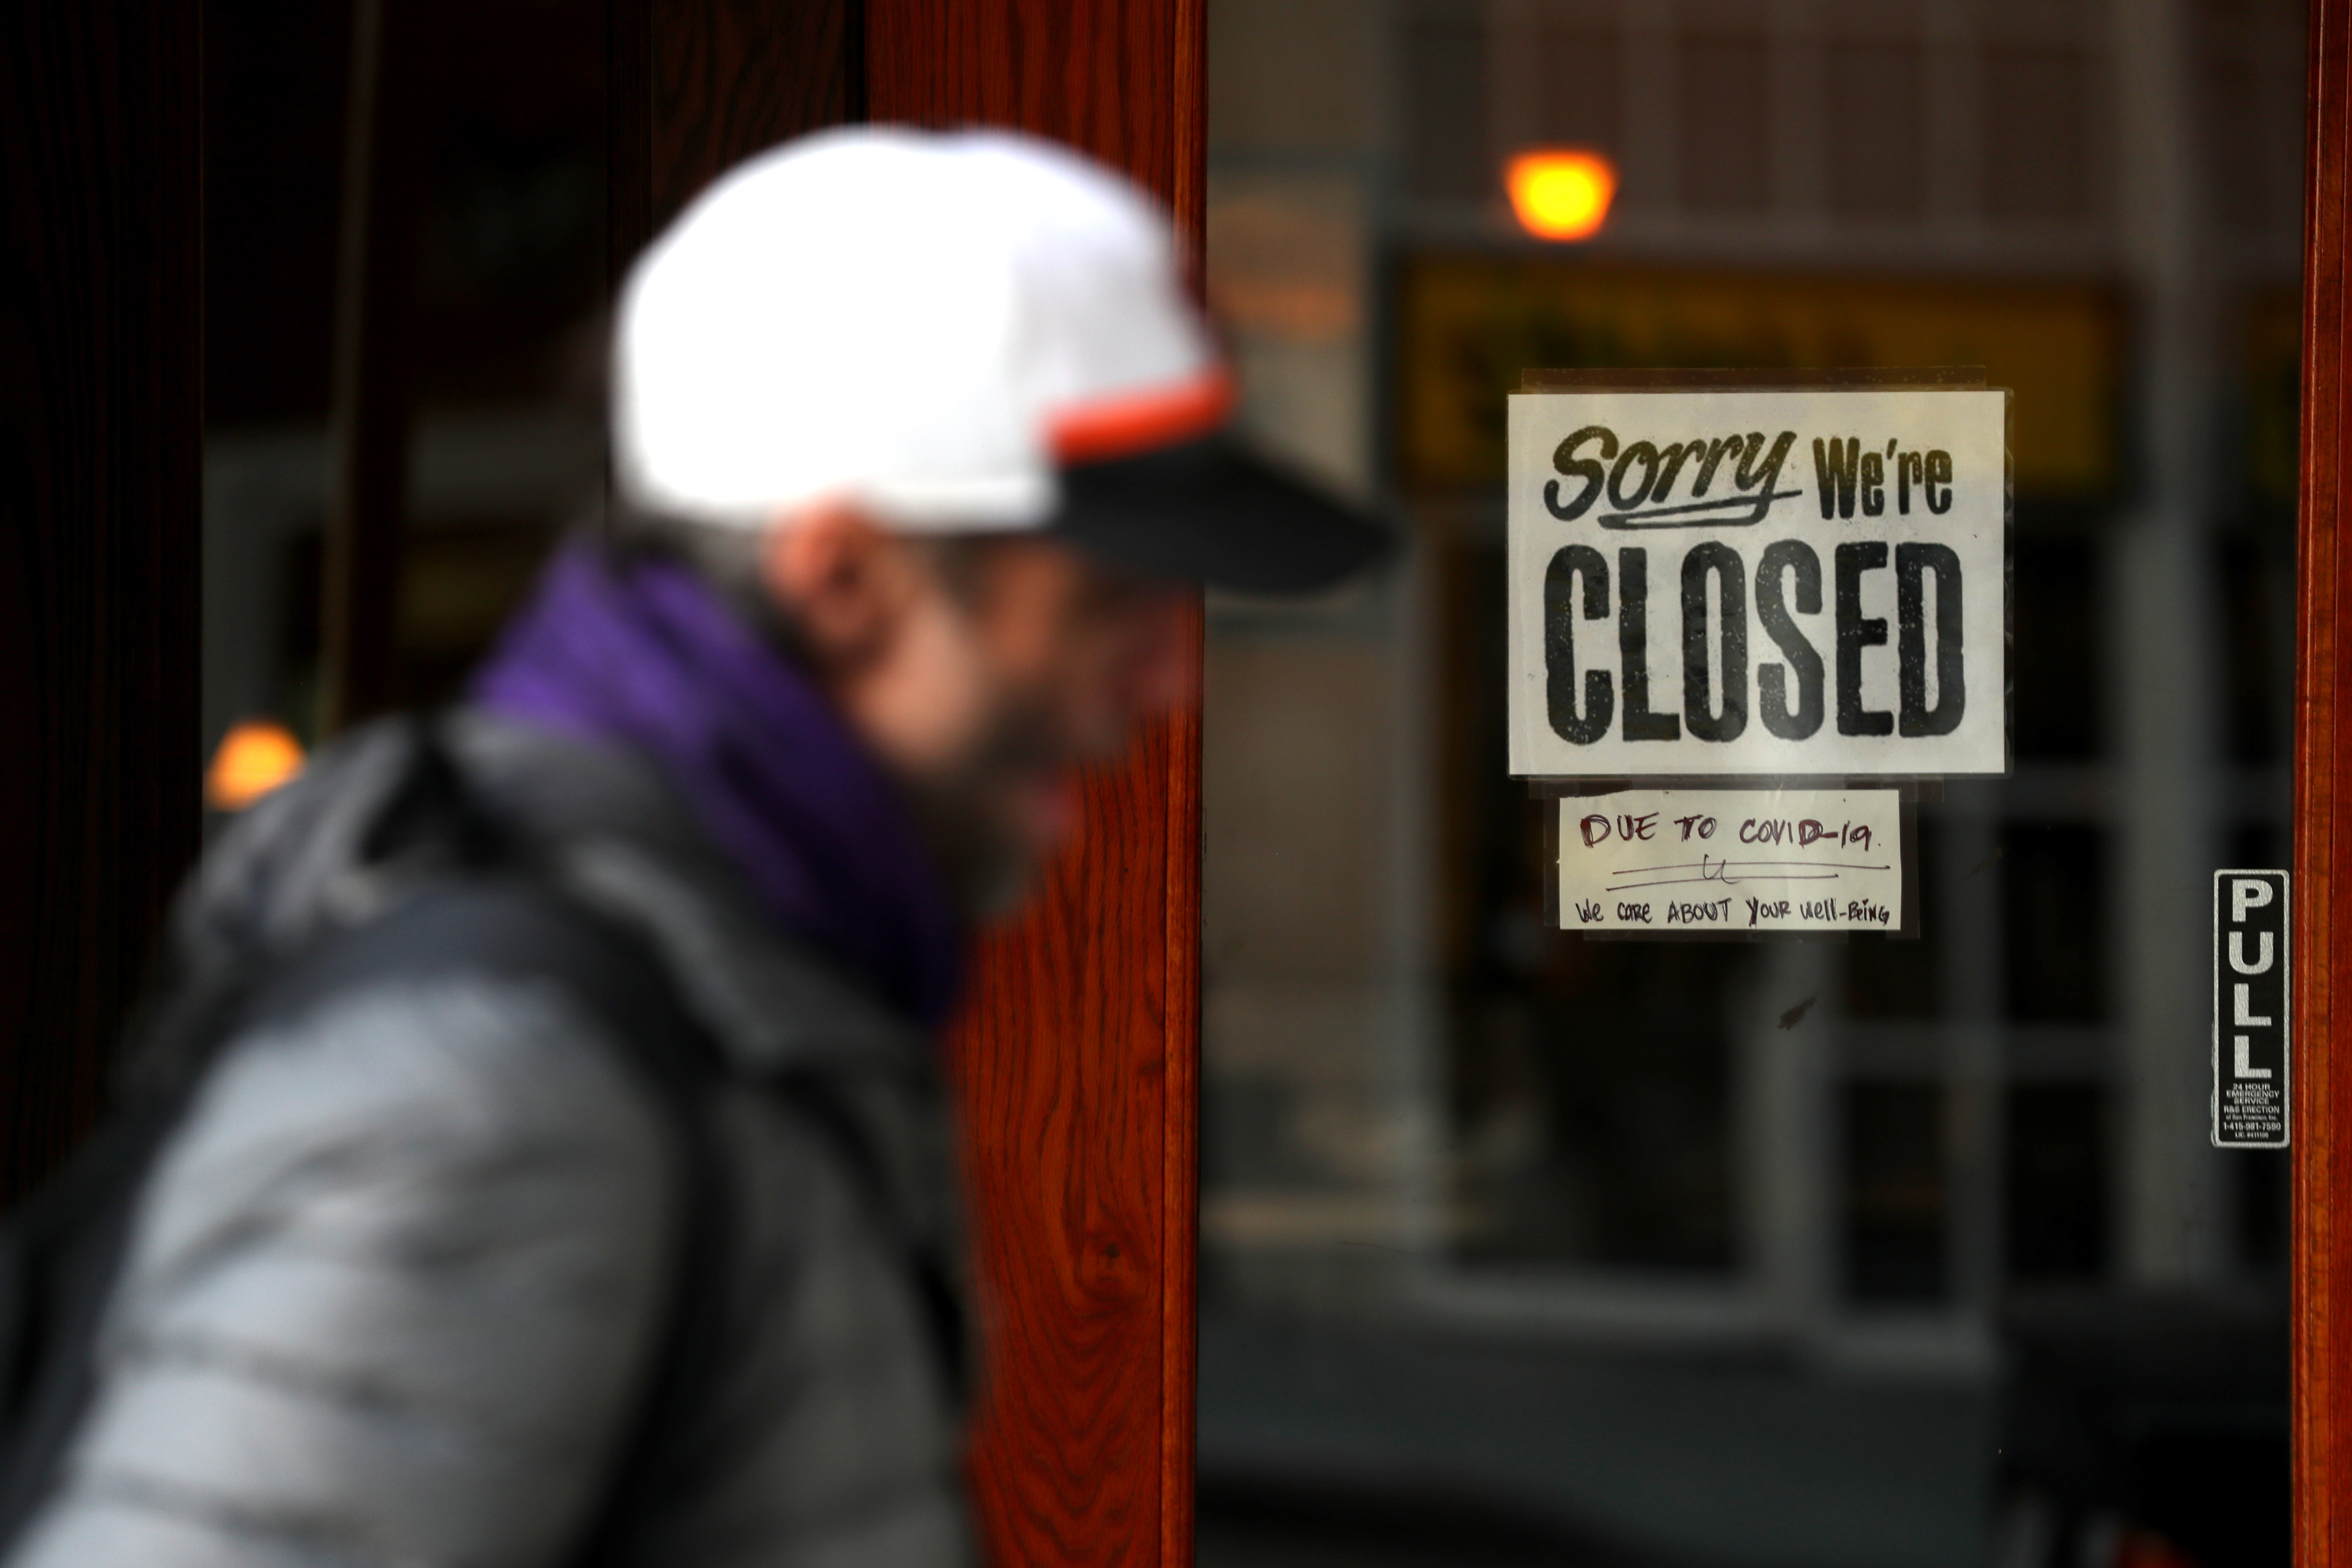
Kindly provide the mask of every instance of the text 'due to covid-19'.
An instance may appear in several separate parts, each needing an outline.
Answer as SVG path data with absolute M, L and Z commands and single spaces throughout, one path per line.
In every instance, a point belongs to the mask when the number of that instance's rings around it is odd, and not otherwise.
M 2214 873 L 2214 1003 L 2212 1047 L 2211 1142 L 2219 1148 L 2283 1148 L 2288 1145 L 2291 1117 L 2289 877 L 2284 870 L 2221 870 Z
M 1509 758 L 1513 773 L 1532 776 L 2000 774 L 2007 771 L 2006 574 L 2008 393 L 1995 388 L 1520 392 L 1508 399 Z

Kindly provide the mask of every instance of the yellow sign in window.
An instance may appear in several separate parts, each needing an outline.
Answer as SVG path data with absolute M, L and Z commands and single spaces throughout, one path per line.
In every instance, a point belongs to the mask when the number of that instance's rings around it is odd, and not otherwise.
M 2111 498 L 2118 488 L 2117 429 L 2121 318 L 2113 291 L 2095 284 L 1974 282 L 1595 267 L 1540 257 L 1421 257 L 1404 268 L 1399 351 L 1400 447 L 1406 483 L 1422 488 L 1499 484 L 1505 472 L 1505 402 L 1527 367 L 1801 369 L 1951 365 L 1983 366 L 1987 384 L 2012 388 L 2014 484 L 2021 498 L 2084 503 Z

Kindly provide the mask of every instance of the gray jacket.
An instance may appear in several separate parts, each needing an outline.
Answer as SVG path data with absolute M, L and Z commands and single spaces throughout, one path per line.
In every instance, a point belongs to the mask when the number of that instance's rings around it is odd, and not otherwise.
M 12 1568 L 513 1567 L 566 1563 L 580 1552 L 660 1340 L 684 1184 L 672 1121 L 631 1075 L 603 1019 L 549 983 L 466 973 L 336 994 L 230 1043 L 149 1183 L 100 1343 L 100 1385 L 60 1483 L 12 1558 Z M 911 1242 L 956 1256 L 951 1152 L 930 1045 L 898 1016 L 784 943 L 647 764 L 634 756 L 469 714 L 449 727 L 460 769 L 502 819 L 524 825 L 561 881 L 647 936 L 731 1069 L 709 1109 L 732 1194 L 721 1365 L 710 1396 L 659 1439 L 684 1474 L 624 1560 L 665 1565 L 927 1568 L 971 1559 L 958 1477 L 961 1413 L 904 1253 Z M 395 724 L 363 732 L 247 817 L 214 850 L 174 917 L 183 963 L 221 963 L 242 945 L 289 951 L 331 922 L 352 922 L 403 894 L 403 870 L 362 868 L 359 844 L 409 765 L 410 731 Z M 878 1156 L 878 1184 L 761 1079 L 819 1067 Z

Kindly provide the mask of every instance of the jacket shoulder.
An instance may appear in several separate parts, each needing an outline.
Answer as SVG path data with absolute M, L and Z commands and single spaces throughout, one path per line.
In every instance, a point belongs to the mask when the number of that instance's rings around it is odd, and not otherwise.
M 529 980 L 459 973 L 349 990 L 285 1024 L 243 1036 L 216 1065 L 150 1182 L 102 1339 L 96 1400 L 68 1454 L 63 1487 L 27 1540 L 24 1563 L 203 1560 L 271 1546 L 298 1562 L 384 1555 L 422 1560 L 546 1561 L 559 1552 L 588 1504 L 627 1412 L 660 1303 L 675 1173 L 659 1117 L 608 1052 L 589 1048 L 598 1024 L 555 987 Z M 194 1421 L 239 1435 L 236 1444 L 189 1441 Z M 159 1556 L 135 1546 L 161 1533 L 190 1550 Z

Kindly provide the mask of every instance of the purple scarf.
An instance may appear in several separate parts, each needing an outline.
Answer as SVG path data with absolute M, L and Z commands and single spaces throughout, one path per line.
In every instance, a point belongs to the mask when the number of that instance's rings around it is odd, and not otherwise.
M 779 923 L 929 1027 L 943 1023 L 959 989 L 963 930 L 922 842 L 903 795 L 802 671 L 752 632 L 689 567 L 666 560 L 617 563 L 590 543 L 563 548 L 473 683 L 473 699 L 483 706 L 545 727 L 627 745 L 655 759 L 722 853 L 740 867 L 756 896 Z

